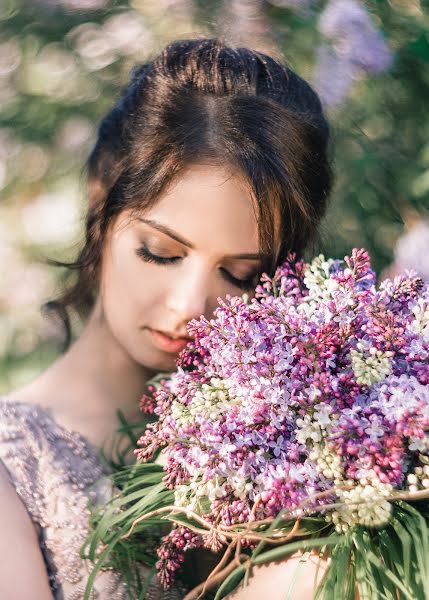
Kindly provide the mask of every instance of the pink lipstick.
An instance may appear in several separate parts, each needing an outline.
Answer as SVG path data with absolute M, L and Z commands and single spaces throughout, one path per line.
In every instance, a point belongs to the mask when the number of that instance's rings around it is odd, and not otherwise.
M 155 345 L 159 348 L 165 352 L 169 353 L 176 354 L 183 350 L 189 342 L 191 338 L 183 337 L 176 337 L 165 333 L 158 330 L 149 329 L 152 339 Z

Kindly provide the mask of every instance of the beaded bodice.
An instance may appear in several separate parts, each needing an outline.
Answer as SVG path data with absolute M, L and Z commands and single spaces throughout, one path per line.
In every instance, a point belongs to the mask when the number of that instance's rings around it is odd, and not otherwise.
M 106 501 L 112 493 L 112 486 L 97 450 L 80 434 L 59 426 L 46 409 L 36 405 L 9 401 L 0 397 L 0 459 L 5 466 L 17 493 L 21 498 L 37 530 L 41 549 L 55 600 L 82 600 L 88 575 L 91 570 L 91 563 L 80 558 L 79 551 L 88 534 L 89 500 L 96 505 Z M 117 573 L 108 570 L 98 573 L 92 598 L 124 600 L 129 597 L 125 584 Z M 167 598 L 158 587 L 154 585 L 150 593 L 151 598 Z

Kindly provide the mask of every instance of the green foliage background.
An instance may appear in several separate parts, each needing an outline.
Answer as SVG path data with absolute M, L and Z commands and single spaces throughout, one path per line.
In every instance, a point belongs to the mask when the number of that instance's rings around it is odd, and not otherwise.
M 314 2 L 312 10 L 298 10 L 260 0 L 250 0 L 247 4 L 248 16 L 234 14 L 237 2 L 168 0 L 137 0 L 126 2 L 103 0 L 36 0 L 1 0 L 0 13 L 0 394 L 29 380 L 59 353 L 59 330 L 40 316 L 39 305 L 55 294 L 61 284 L 61 274 L 43 265 L 44 257 L 72 258 L 80 244 L 85 203 L 85 189 L 81 171 L 94 139 L 97 123 L 127 80 L 131 66 L 159 50 L 167 42 L 179 37 L 223 34 L 234 42 L 242 42 L 283 57 L 303 76 L 314 82 L 317 48 L 323 39 L 316 24 L 327 2 Z M 411 223 L 429 212 L 429 3 L 425 0 L 372 0 L 365 4 L 394 54 L 394 63 L 387 73 L 358 80 L 343 103 L 328 111 L 333 133 L 333 155 L 336 183 L 330 210 L 322 228 L 322 249 L 326 254 L 340 256 L 349 252 L 353 246 L 364 246 L 370 251 L 375 269 L 380 273 L 391 261 L 396 240 Z

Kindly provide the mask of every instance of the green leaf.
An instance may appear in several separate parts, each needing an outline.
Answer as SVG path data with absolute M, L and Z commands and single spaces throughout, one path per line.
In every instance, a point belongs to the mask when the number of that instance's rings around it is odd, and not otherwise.
M 100 570 L 106 562 L 109 556 L 113 551 L 115 547 L 115 544 L 119 539 L 123 532 L 118 532 L 114 538 L 111 541 L 110 545 L 106 547 L 100 555 L 96 562 L 94 567 L 88 578 L 84 593 L 84 600 L 90 600 L 90 594 L 94 584 L 96 576 Z
M 155 564 L 150 570 L 148 574 L 143 583 L 140 594 L 139 595 L 139 600 L 144 600 L 146 593 L 148 590 L 151 582 L 156 573 L 156 569 Z
M 331 563 L 317 589 L 315 595 L 316 599 L 322 599 L 330 598 L 334 599 L 339 598 L 346 600 L 354 600 L 354 566 L 352 562 L 352 543 L 350 535 L 342 535 L 340 542 L 331 549 Z
M 367 581 L 369 576 L 373 576 L 371 583 L 373 590 L 377 590 L 378 595 L 383 592 L 383 588 L 381 584 L 380 574 L 383 573 L 383 576 L 390 582 L 397 586 L 398 589 L 402 591 L 407 600 L 415 600 L 410 592 L 396 574 L 386 567 L 370 546 L 366 543 L 368 540 L 367 532 L 364 532 L 358 527 L 353 536 L 355 545 L 361 556 L 365 558 L 367 568 L 364 577 Z
M 296 568 L 292 579 L 287 590 L 285 600 L 293 600 L 292 594 L 295 586 L 299 578 L 300 573 L 302 574 L 303 565 L 304 566 L 308 560 L 310 553 L 306 551 L 300 559 Z

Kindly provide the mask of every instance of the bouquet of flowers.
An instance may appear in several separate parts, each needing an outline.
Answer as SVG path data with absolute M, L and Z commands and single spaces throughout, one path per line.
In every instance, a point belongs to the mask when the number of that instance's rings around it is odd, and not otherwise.
M 222 598 L 247 577 L 252 566 L 318 547 L 331 561 L 316 594 L 325 600 L 353 599 L 357 590 L 361 598 L 415 599 L 429 597 L 429 346 L 429 286 L 411 272 L 383 282 L 378 289 L 366 250 L 355 250 L 343 260 L 316 258 L 309 264 L 291 255 L 272 277 L 263 275 L 253 298 L 228 297 L 219 306 L 212 320 L 201 318 L 188 324 L 193 340 L 178 358 L 176 373 L 155 385 L 152 396 L 143 398 L 142 409 L 156 416 L 137 442 L 137 463 L 117 477 L 122 491 L 94 520 L 90 557 L 101 567 L 130 565 L 141 560 L 154 568 L 166 588 L 180 576 L 187 551 L 202 547 L 218 554 L 219 562 L 207 579 L 186 597 L 199 598 L 210 588 L 216 588 L 216 599 Z M 98 555 L 96 549 L 101 539 L 105 553 Z

